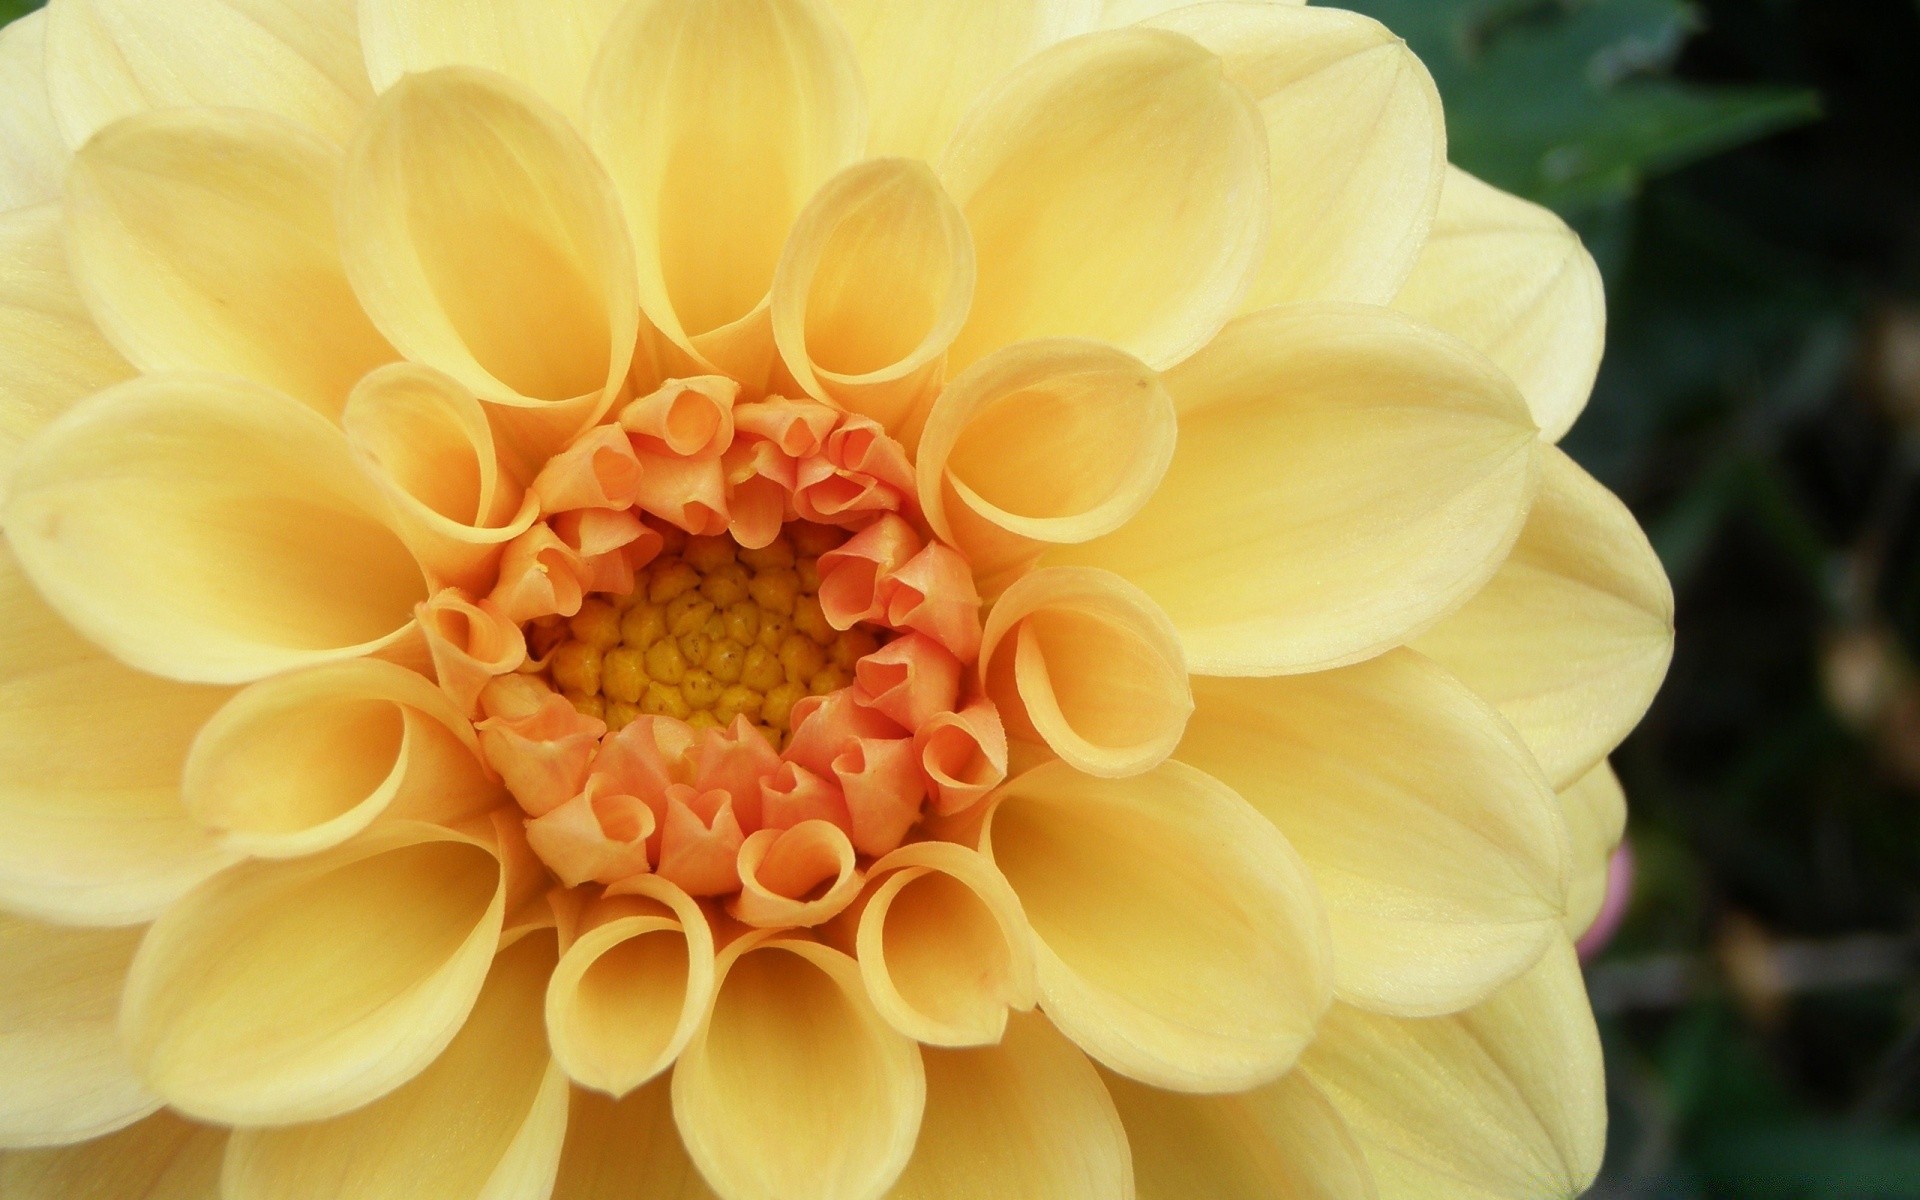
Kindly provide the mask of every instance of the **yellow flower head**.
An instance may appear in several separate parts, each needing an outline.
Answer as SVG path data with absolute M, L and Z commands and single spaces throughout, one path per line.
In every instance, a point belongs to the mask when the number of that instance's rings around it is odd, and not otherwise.
M 1645 712 L 1671 650 L 1671 592 L 1633 518 L 1553 444 L 1583 407 L 1601 354 L 1603 306 L 1593 261 L 1556 217 L 1447 167 L 1438 93 L 1407 47 L 1369 18 L 1291 3 L 1098 0 L 55 0 L 0 37 L 0 907 L 0 1196 L 208 1200 L 1227 1200 L 1574 1196 L 1597 1171 L 1604 1114 L 1598 1045 L 1570 941 L 1593 917 L 1624 810 L 1605 758 Z

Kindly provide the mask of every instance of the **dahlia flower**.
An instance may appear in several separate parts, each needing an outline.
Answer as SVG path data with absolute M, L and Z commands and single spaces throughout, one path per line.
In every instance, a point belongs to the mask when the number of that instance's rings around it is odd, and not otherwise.
M 1603 307 L 1595 265 L 1561 221 L 1448 166 L 1438 93 L 1416 57 L 1372 19 L 1298 4 L 1035 0 L 60 0 L 0 33 L 0 496 L 0 1192 L 10 1199 L 375 1200 L 1062 1200 L 1573 1196 L 1595 1175 L 1605 1124 L 1599 1046 L 1571 944 L 1597 910 L 1625 811 L 1605 759 L 1651 702 L 1670 654 L 1671 592 L 1634 519 L 1555 445 L 1585 403 L 1601 352 Z

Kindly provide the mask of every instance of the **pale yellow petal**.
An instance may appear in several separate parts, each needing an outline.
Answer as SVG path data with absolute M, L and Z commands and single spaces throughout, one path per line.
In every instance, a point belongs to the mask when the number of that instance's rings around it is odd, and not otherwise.
M 561 5 L 548 0 L 362 0 L 361 31 L 369 72 L 376 88 L 387 89 L 405 75 L 453 65 L 474 65 L 497 71 L 527 85 L 571 118 L 580 115 L 592 63 L 611 23 L 625 5 L 625 0 L 573 0 Z
M 1630 511 L 1559 449 L 1546 449 L 1540 493 L 1512 554 L 1468 604 L 1413 642 L 1493 703 L 1517 728 L 1557 788 L 1571 785 L 1610 753 L 1642 719 L 1664 679 L 1673 649 L 1674 597 L 1662 565 Z
M 292 399 L 236 378 L 193 374 L 143 376 L 92 397 L 37 435 L 20 455 L 4 512 L 6 534 L 24 569 L 55 609 L 88 636 L 133 666 L 186 681 L 239 682 L 302 665 L 361 655 L 402 639 L 427 588 L 417 563 L 388 525 L 381 496 L 360 473 L 338 428 Z
M 938 386 L 945 352 L 967 318 L 974 285 L 973 248 L 964 219 L 926 163 L 889 157 L 856 164 L 831 179 L 797 217 L 771 284 L 770 317 L 775 342 L 795 378 L 813 397 L 874 418 L 898 438 L 923 415 L 923 405 Z
M 1173 402 L 1158 375 L 1130 355 L 1106 345 L 1075 339 L 1044 339 L 1012 345 L 977 362 L 944 387 L 929 412 L 916 457 L 919 495 L 934 531 L 965 554 L 986 591 L 1029 566 L 1048 545 L 1085 542 L 1118 529 L 1150 500 L 1173 458 L 1178 427 Z
M 235 109 L 188 109 L 147 112 L 112 125 L 81 148 L 67 177 L 66 206 L 68 245 L 74 276 L 97 322 L 122 353 L 142 370 L 201 369 L 239 375 L 272 386 L 334 418 L 361 374 L 398 356 L 363 314 L 342 270 L 333 204 L 340 171 L 340 152 L 318 136 L 281 118 Z
M 84 1141 L 118 1130 L 155 1111 L 161 1102 L 139 1082 L 119 1045 L 116 1022 L 122 984 L 142 932 L 138 929 L 76 929 L 55 927 L 0 914 L 0 1068 L 0 1147 L 46 1146 Z
M 1448 173 L 1430 235 L 1394 306 L 1483 350 L 1515 379 L 1545 437 L 1556 442 L 1574 423 L 1590 395 L 1599 368 L 1605 339 L 1606 311 L 1603 281 L 1593 257 L 1565 222 L 1545 208 L 1499 190 L 1454 167 Z
M 850 957 L 817 943 L 749 934 L 720 955 L 720 986 L 711 1014 L 680 1059 L 671 1084 L 677 1125 L 692 1160 L 725 1200 L 878 1200 L 903 1170 L 915 1143 L 927 1090 L 918 1046 L 888 1027 L 867 1001 L 857 965 Z
M 1013 733 L 1036 736 L 1064 760 L 1088 774 L 1109 777 L 1137 774 L 1166 759 L 1180 739 L 1194 704 L 1177 631 L 1147 595 L 1112 573 L 1077 567 L 1052 567 L 1026 574 L 1001 595 L 987 615 L 980 657 L 982 679 Z
M 1605 902 L 1610 879 L 1610 867 L 1613 854 L 1623 840 L 1628 814 L 1625 794 L 1610 764 L 1603 762 L 1560 793 L 1560 802 L 1570 831 L 1572 848 L 1568 908 L 1564 926 L 1569 937 L 1579 938 L 1593 925 Z
M 316 1120 L 347 1112 L 391 1091 L 418 1074 L 451 1041 L 478 995 L 502 928 L 506 904 L 505 870 L 492 843 L 438 827 L 395 820 L 329 853 L 293 863 L 266 862 L 235 867 L 190 894 L 152 926 L 129 974 L 120 1021 L 126 1044 L 147 1084 L 183 1112 L 224 1124 L 274 1124 Z
M 1516 539 L 1538 481 L 1539 442 L 1520 396 L 1496 368 L 1465 345 L 1385 309 L 1315 304 L 1271 309 L 1238 320 L 1205 350 L 1165 377 L 1181 413 L 1178 446 L 1166 480 L 1144 510 L 1117 533 L 1083 546 L 1055 549 L 1046 560 L 1103 566 L 1132 580 L 1157 601 L 1180 630 L 1191 670 L 1211 675 L 1299 673 L 1359 661 L 1395 645 L 1466 601 L 1495 571 Z
M 441 370 L 502 410 L 511 433 L 526 443 L 533 466 L 605 412 L 626 377 L 638 332 L 631 247 L 607 176 L 567 119 L 523 86 L 477 67 L 449 67 L 406 77 L 381 95 L 350 153 L 340 209 L 346 271 L 372 320 L 409 360 Z
M 926 1051 L 927 1107 L 913 1158 L 886 1200 L 1129 1200 L 1135 1192 L 1127 1136 L 1100 1077 L 1086 1057 L 1037 1013 L 1015 1017 L 998 1045 L 966 1050 Z
M 132 671 L 78 636 L 43 603 L 0 542 L 0 906 L 40 919 L 63 923 L 114 925 L 150 921 L 175 899 L 231 861 L 233 856 L 187 816 L 178 792 L 182 767 L 195 734 L 231 693 L 228 689 L 178 684 Z
M 1606 1116 L 1601 1050 L 1574 950 L 1563 939 L 1534 969 L 1481 1005 L 1457 1016 L 1412 1021 L 1336 1006 L 1300 1068 L 1332 1100 L 1365 1152 L 1383 1200 L 1572 1200 L 1593 1181 L 1604 1152 Z
M 1139 1200 L 1372 1200 L 1377 1194 L 1363 1154 L 1339 1114 L 1298 1069 L 1269 1085 L 1234 1095 L 1192 1096 L 1148 1087 L 1119 1076 L 1104 1077 L 1132 1147 Z
M 180 786 L 185 809 L 205 827 L 221 832 L 225 848 L 261 857 L 298 857 L 329 849 L 360 833 L 382 815 L 448 822 L 476 816 L 511 799 L 481 761 L 477 738 L 463 713 L 426 677 L 388 662 L 362 658 L 264 679 L 238 694 L 209 721 L 194 743 Z
M 55 120 L 47 90 L 45 58 L 46 18 L 43 12 L 31 12 L 0 29 L 0 211 L 23 207 L 57 198 L 69 153 Z
M 568 1120 L 569 1088 L 540 1037 L 542 995 L 556 956 L 551 933 L 522 939 L 499 955 L 467 1021 L 442 1055 L 408 1084 L 373 1104 L 328 1121 L 280 1128 L 237 1130 L 228 1149 L 223 1180 L 222 1200 L 310 1200 L 320 1196 L 372 1200 L 543 1200 L 555 1177 Z
M 673 1119 L 669 1082 L 663 1077 L 618 1102 L 600 1094 L 576 1090 L 573 1096 L 559 1178 L 551 1200 L 718 1200 L 688 1158 Z
M 1194 352 L 1221 327 L 1243 296 L 1266 245 L 1268 196 L 1264 128 L 1248 94 L 1226 79 L 1220 60 L 1183 36 L 1129 28 L 1073 39 L 1031 59 L 988 91 L 962 124 L 942 160 L 941 173 L 972 228 L 980 273 L 972 314 L 951 353 L 958 368 L 1015 341 L 1054 335 L 1085 336 L 1113 344 L 1158 368 Z
M 1327 925 L 1305 867 L 1277 829 L 1222 783 L 1176 761 L 1124 780 L 1097 780 L 1055 762 L 1031 770 L 995 794 L 981 846 L 1011 883 L 1038 938 L 1039 984 L 1046 1015 L 1095 1059 L 1114 1070 L 1151 1084 L 1194 1092 L 1236 1091 L 1264 1083 L 1286 1072 L 1309 1040 L 1332 995 Z
M 359 45 L 355 0 L 168 0 L 51 0 L 48 6 L 47 79 L 53 110 L 67 145 L 77 148 L 117 118 L 157 108 L 211 106 L 259 109 L 300 122 L 336 144 L 345 143 L 371 95 Z
M 1174 8 L 1151 23 L 1192 37 L 1222 57 L 1229 75 L 1257 100 L 1267 133 L 1272 199 L 1272 231 L 1263 265 L 1245 304 L 1249 309 L 1297 301 L 1346 301 L 1384 304 L 1394 297 L 1412 270 L 1438 206 L 1446 170 L 1446 133 L 1439 93 L 1423 64 L 1399 38 L 1372 18 L 1334 8 L 1244 1 Z
M 50 203 L 0 215 L 0 493 L 5 490 L 19 447 L 48 422 L 88 394 L 131 377 L 135 371 L 104 338 L 82 300 L 69 271 L 60 206 Z
M 832 0 L 832 6 L 851 35 L 865 80 L 872 125 L 866 149 L 872 155 L 900 155 L 936 161 L 960 121 L 979 96 L 1013 68 L 1047 46 L 1093 29 L 1098 14 L 1099 0 L 935 0 L 907 5 L 887 0 Z
M 1104 27 L 1115 27 L 1152 19 L 1170 11 L 1187 7 L 1203 0 L 1102 0 L 1100 24 Z M 1265 0 L 1266 3 L 1283 4 L 1302 4 L 1306 0 Z
M 164 1111 L 109 1137 L 58 1149 L 0 1155 L 0 1195 L 10 1200 L 219 1200 L 219 1175 L 228 1132 L 187 1122 Z
M 1197 709 L 1177 755 L 1234 788 L 1284 832 L 1307 863 L 1327 909 L 1333 934 L 1336 993 L 1346 1002 L 1403 1015 L 1433 1015 L 1465 1009 L 1533 964 L 1560 933 L 1568 873 L 1567 832 L 1553 796 L 1525 748 L 1493 710 L 1433 662 L 1403 649 L 1355 666 L 1315 674 L 1259 679 L 1195 678 Z
M 873 865 L 871 876 L 880 881 L 867 898 L 856 933 L 857 956 L 874 1008 L 900 1032 L 924 1044 L 951 1047 L 995 1044 L 1006 1030 L 1009 1009 L 1029 1011 L 1038 1001 L 1033 939 L 1017 897 L 997 869 L 975 851 L 951 842 L 929 841 L 902 846 Z
M 611 168 L 627 214 L 637 256 L 641 307 L 655 326 L 682 350 L 704 360 L 702 347 L 744 321 L 764 321 L 764 305 L 789 229 L 817 188 L 859 156 L 865 137 L 866 113 L 854 51 L 824 0 L 636 0 L 615 23 L 604 45 L 589 90 L 586 120 L 594 146 Z M 763 363 L 772 350 L 770 329 L 760 337 Z

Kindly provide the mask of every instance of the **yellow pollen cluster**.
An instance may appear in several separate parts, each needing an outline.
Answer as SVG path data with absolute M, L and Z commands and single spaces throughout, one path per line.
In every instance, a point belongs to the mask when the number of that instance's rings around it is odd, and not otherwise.
M 767 547 L 747 550 L 728 537 L 691 537 L 669 527 L 663 552 L 637 575 L 634 591 L 624 596 L 592 594 L 571 619 L 553 618 L 528 630 L 534 652 L 544 657 L 546 678 L 582 713 L 604 720 L 612 733 L 643 714 L 672 716 L 700 727 L 727 727 L 742 713 L 780 750 L 789 739 L 792 707 L 805 696 L 826 694 L 852 683 L 854 663 L 883 644 L 881 634 L 863 625 L 842 633 L 829 626 L 818 601 L 818 556 L 845 541 L 844 530 L 793 522 Z

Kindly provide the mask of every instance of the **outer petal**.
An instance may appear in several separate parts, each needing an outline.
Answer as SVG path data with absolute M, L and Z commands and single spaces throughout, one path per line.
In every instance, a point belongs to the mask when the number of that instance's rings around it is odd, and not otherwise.
M 164 1111 L 110 1137 L 51 1150 L 0 1155 L 0 1194 L 11 1200 L 218 1200 L 221 1156 L 228 1137 L 226 1131 L 195 1125 Z
M 131 377 L 135 372 L 105 340 L 82 301 L 69 272 L 59 205 L 46 204 L 0 215 L 0 491 L 4 491 L 21 444 L 59 414 L 92 392 Z
M 492 844 L 432 826 L 393 821 L 332 852 L 296 863 L 248 864 L 215 878 L 166 913 L 150 930 L 129 974 L 121 1022 L 127 1046 L 147 1083 L 181 1111 L 230 1124 L 291 1123 L 338 1115 L 380 1097 L 419 1073 L 452 1039 L 478 995 L 503 925 L 507 899 L 506 870 Z
M 722 952 L 721 983 L 712 1013 L 681 1058 L 672 1081 L 674 1115 L 691 1158 L 726 1200 L 879 1200 L 898 1176 L 913 1150 L 927 1091 L 918 1048 L 886 1025 L 868 1003 L 853 959 L 817 943 L 746 936 Z
M 42 432 L 21 454 L 4 511 L 6 533 L 25 570 L 54 607 L 84 633 L 136 667 L 187 680 L 236 682 L 315 662 L 362 655 L 400 640 L 427 590 L 419 567 L 387 523 L 381 498 L 359 472 L 337 427 L 291 399 L 232 377 L 184 375 L 145 376 L 94 396 Z
M 1047 561 L 1079 562 L 1111 569 L 1142 587 L 1174 619 L 1195 672 L 1226 675 L 1278 674 L 1322 669 L 1377 655 L 1461 604 L 1495 572 L 1517 536 L 1537 483 L 1539 445 L 1523 402 L 1502 373 L 1468 347 L 1385 309 L 1319 305 L 1270 309 L 1238 320 L 1207 348 L 1166 377 L 1180 411 L 1179 443 L 1165 482 L 1143 511 L 1117 533 L 1086 545 L 1054 551 Z
M 1265 245 L 1268 202 L 1263 128 L 1249 97 L 1225 78 L 1219 60 L 1184 37 L 1136 28 L 1074 39 L 1034 58 L 991 89 L 968 115 L 945 154 L 940 171 L 973 230 L 980 276 L 972 315 L 951 353 L 960 367 L 1016 340 L 1053 335 L 1080 335 L 1111 343 L 1156 367 L 1167 366 L 1197 349 L 1218 329 L 1242 298 Z
M 1601 1051 L 1574 950 L 1563 940 L 1538 966 L 1485 1003 L 1457 1016 L 1420 1020 L 1396 1019 L 1336 1006 L 1300 1068 L 1333 1101 L 1365 1152 L 1384 1200 L 1569 1200 L 1583 1192 L 1596 1175 L 1604 1149 L 1606 1116 Z
M 1412 652 L 1396 651 L 1353 667 L 1309 675 L 1259 679 L 1195 679 L 1198 707 L 1177 755 L 1235 788 L 1288 835 L 1307 863 L 1327 907 L 1333 931 L 1336 991 L 1348 1003 L 1404 1015 L 1433 1015 L 1467 1008 L 1530 966 L 1560 934 L 1567 884 L 1567 833 L 1554 799 L 1528 753 L 1496 713 L 1443 670 Z
M 1663 681 L 1672 654 L 1674 605 L 1671 587 L 1656 554 L 1627 508 L 1562 452 L 1548 448 L 1539 497 L 1512 554 L 1482 590 L 1461 609 L 1413 643 L 1491 701 L 1516 726 L 1556 787 L 1571 785 L 1610 753 L 1641 720 Z
M 980 844 L 1014 887 L 1037 937 L 1042 1006 L 1055 1023 L 1100 1063 L 1156 1086 L 1199 1092 L 1235 1091 L 1266 1082 L 1287 1070 L 1308 1041 L 1331 996 L 1331 968 L 1325 922 L 1304 866 L 1279 832 L 1225 785 L 1176 761 L 1124 780 L 1096 780 L 1055 761 L 1010 781 L 993 799 Z
M 1147 20 L 1193 4 L 1196 0 L 1102 0 L 1100 25 L 1110 28 Z M 1306 0 L 1264 0 L 1268 3 L 1301 5 Z
M 1272 233 L 1262 268 L 1246 303 L 1248 308 L 1305 300 L 1387 303 L 1412 271 L 1439 202 L 1446 166 L 1446 134 L 1439 93 L 1423 64 L 1402 41 L 1373 19 L 1336 8 L 1240 1 L 1179 8 L 1154 19 L 1153 24 L 1189 35 L 1221 56 L 1231 77 L 1258 100 L 1268 139 L 1272 194 Z
M 914 1156 L 887 1200 L 1127 1200 L 1133 1196 L 1133 1170 L 1126 1133 L 1096 1070 L 1079 1051 L 1041 1015 L 1016 1016 L 999 1044 L 970 1050 L 926 1051 L 927 1107 Z
M 229 695 L 228 690 L 179 684 L 136 673 L 78 637 L 40 599 L 0 544 L 0 751 L 0 906 L 48 921 L 119 925 L 153 919 L 166 905 L 233 860 L 231 854 L 188 817 L 179 799 L 179 779 L 189 746 L 201 726 Z
M 57 198 L 69 152 L 58 130 L 47 91 L 45 62 L 46 16 L 35 11 L 13 21 L 0 31 L 0 211 L 22 207 Z
M 866 148 L 871 155 L 899 155 L 936 161 L 962 117 L 982 93 L 1018 64 L 1050 45 L 1094 28 L 1099 0 L 945 0 L 909 5 L 882 0 L 832 0 L 833 6 L 852 37 L 866 82 L 873 123 Z
M 574 1092 L 559 1178 L 551 1200 L 718 1200 L 693 1165 L 675 1127 L 668 1081 L 664 1078 L 617 1102 L 593 1092 Z
M 492 69 L 526 84 L 569 117 L 578 118 L 586 90 L 591 65 L 612 21 L 625 5 L 625 0 L 573 0 L 558 6 L 550 0 L 361 0 L 360 21 L 368 69 L 376 88 L 385 90 L 405 75 L 452 65 L 474 65 Z
M 136 1078 L 119 1044 L 115 1022 L 122 984 L 142 932 L 137 929 L 95 930 L 60 929 L 0 914 L 0 1030 L 0 1146 L 52 1145 L 89 1140 L 123 1127 L 155 1111 L 161 1104 Z
M 499 955 L 465 1025 L 437 1061 L 401 1089 L 364 1108 L 322 1123 L 237 1131 L 229 1145 L 223 1175 L 223 1200 L 306 1200 L 321 1196 L 376 1200 L 544 1200 L 555 1178 L 568 1118 L 568 1085 L 539 1036 L 542 996 L 556 956 L 551 933 L 523 938 Z
M 1587 402 L 1602 359 L 1606 320 L 1603 280 L 1591 255 L 1567 224 L 1547 209 L 1503 192 L 1454 167 L 1448 173 L 1431 233 L 1394 306 L 1471 343 L 1494 359 L 1519 385 L 1545 438 L 1557 441 L 1570 428 Z
M 47 84 L 58 125 L 69 146 L 79 148 L 92 134 L 118 118 L 155 108 L 213 106 L 260 109 L 301 122 L 335 143 L 345 142 L 371 94 L 360 56 L 354 0 L 174 0 L 162 6 L 143 0 L 52 0 L 48 7 Z
M 67 184 L 68 244 L 77 281 L 96 319 L 117 347 L 142 370 L 201 369 L 239 375 L 270 385 L 336 418 L 357 378 L 396 355 L 365 317 L 343 274 L 332 206 L 340 169 L 339 150 L 292 122 L 244 110 L 185 109 L 142 113 L 104 130 L 77 153 Z
M 1578 781 L 1560 792 L 1560 802 L 1571 834 L 1572 864 L 1565 928 L 1568 936 L 1577 939 L 1592 927 L 1605 902 L 1613 853 L 1623 841 L 1628 814 L 1624 791 L 1610 764 L 1603 762 Z
M 1375 1200 L 1373 1180 L 1361 1150 L 1335 1109 L 1298 1069 L 1269 1085 L 1236 1095 L 1192 1096 L 1150 1088 L 1118 1076 L 1105 1077 L 1132 1147 L 1140 1200 Z

